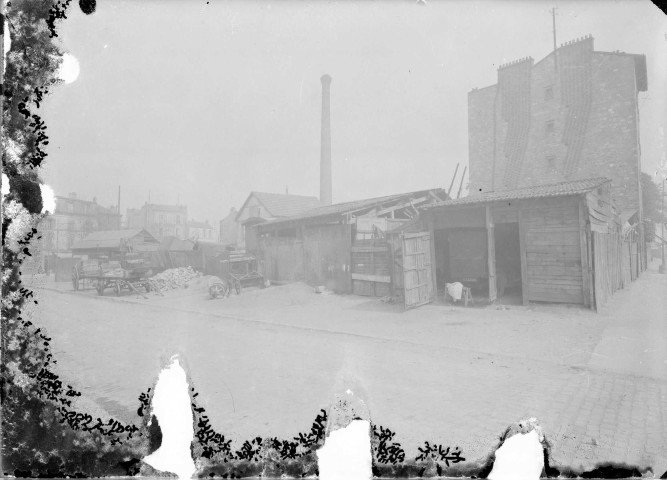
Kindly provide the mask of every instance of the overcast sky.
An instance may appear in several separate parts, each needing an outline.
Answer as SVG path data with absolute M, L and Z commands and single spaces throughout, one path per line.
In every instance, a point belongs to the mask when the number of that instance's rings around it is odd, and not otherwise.
M 557 43 L 593 34 L 596 50 L 647 54 L 649 91 L 639 94 L 643 169 L 652 173 L 665 152 L 667 63 L 667 17 L 648 1 L 591 2 L 527 1 L 519 2 L 429 1 L 420 7 L 414 1 L 318 2 L 186 0 L 136 1 L 98 0 L 96 13 L 86 17 L 74 3 L 58 34 L 64 49 L 79 59 L 81 70 L 77 81 L 54 90 L 43 107 L 50 138 L 49 155 L 43 177 L 60 196 L 71 192 L 106 205 L 116 205 L 117 187 L 121 184 L 121 210 L 142 205 L 149 197 L 153 203 L 188 204 L 190 218 L 217 222 L 234 206 L 239 208 L 251 190 L 319 196 L 321 74 L 331 74 L 333 198 L 336 202 L 448 185 L 457 164 L 467 165 L 467 93 L 473 88 L 496 84 L 498 64 L 528 56 L 540 60 L 553 49 L 551 7 L 557 7 Z

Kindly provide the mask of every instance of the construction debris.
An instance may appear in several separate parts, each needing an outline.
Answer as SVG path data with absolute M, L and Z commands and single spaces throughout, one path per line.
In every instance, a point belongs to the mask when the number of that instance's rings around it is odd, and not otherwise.
M 159 294 L 163 291 L 183 288 L 187 288 L 190 281 L 195 278 L 202 277 L 201 273 L 196 271 L 190 266 L 186 267 L 183 267 L 168 269 L 150 278 L 149 282 L 152 290 Z

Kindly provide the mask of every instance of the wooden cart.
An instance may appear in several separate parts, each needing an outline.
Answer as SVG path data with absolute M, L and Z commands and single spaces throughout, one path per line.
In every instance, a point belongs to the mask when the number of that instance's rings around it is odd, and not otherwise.
M 80 289 L 86 288 L 86 286 L 92 286 L 95 284 L 95 280 L 101 275 L 100 261 L 97 259 L 91 259 L 89 260 L 82 260 L 72 267 L 72 282 L 74 290 L 78 291 Z
M 139 289 L 144 289 L 147 293 L 151 289 L 150 284 L 148 279 L 152 272 L 149 265 L 140 260 L 135 261 L 131 260 L 109 262 L 101 265 L 101 272 L 96 278 L 96 288 L 99 295 L 103 295 L 106 288 L 112 288 L 118 297 L 124 289 L 134 292 L 147 298 L 141 293 Z
M 227 278 L 232 288 L 239 294 L 240 294 L 243 287 L 252 286 L 264 287 L 264 276 L 259 271 L 257 258 L 251 255 L 231 254 L 226 258 L 220 261 L 223 273 L 223 278 Z

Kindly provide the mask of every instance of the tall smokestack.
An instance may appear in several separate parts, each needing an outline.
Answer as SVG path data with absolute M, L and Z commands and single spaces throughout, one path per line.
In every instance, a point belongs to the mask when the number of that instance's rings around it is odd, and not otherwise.
M 321 153 L 320 176 L 320 201 L 325 205 L 330 205 L 332 202 L 332 184 L 331 161 L 331 139 L 330 116 L 330 87 L 332 78 L 327 73 L 321 77 L 322 89 L 322 113 L 321 136 Z

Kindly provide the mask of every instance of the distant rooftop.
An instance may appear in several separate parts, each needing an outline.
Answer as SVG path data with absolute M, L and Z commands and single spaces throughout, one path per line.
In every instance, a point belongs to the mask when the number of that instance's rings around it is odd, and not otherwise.
M 637 91 L 648 91 L 648 81 L 646 57 L 644 54 L 637 54 L 622 52 L 617 50 L 612 52 L 604 51 L 594 51 L 593 46 L 594 39 L 591 34 L 577 39 L 563 43 L 557 48 L 556 52 L 552 51 L 534 64 L 539 64 L 558 52 L 584 45 L 586 43 L 590 43 L 590 47 L 593 53 L 597 55 L 616 55 L 632 57 L 635 64 L 636 85 Z M 526 62 L 533 62 L 532 57 L 527 57 L 513 61 L 498 66 L 499 70 Z M 473 88 L 472 91 L 481 90 L 494 86 L 495 84 L 480 88 Z
M 279 194 L 253 191 L 239 211 L 238 217 L 250 198 L 254 196 L 272 217 L 287 217 L 298 214 L 307 210 L 320 206 L 321 204 L 318 198 L 313 196 L 305 196 L 286 194 Z
M 76 250 L 102 248 L 115 248 L 119 247 L 125 242 L 138 236 L 143 236 L 143 240 L 148 242 L 159 243 L 156 238 L 144 229 L 128 229 L 126 230 L 109 230 L 92 232 L 83 239 L 77 242 L 72 246 L 72 250 Z

